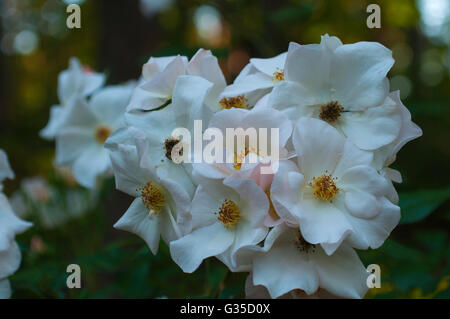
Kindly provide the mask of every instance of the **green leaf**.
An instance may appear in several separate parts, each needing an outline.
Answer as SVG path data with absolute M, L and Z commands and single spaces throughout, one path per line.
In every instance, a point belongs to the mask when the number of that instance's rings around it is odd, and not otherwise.
M 221 293 L 219 297 L 219 299 L 230 299 L 234 298 L 243 291 L 242 290 L 242 289 L 232 287 L 230 288 L 225 288 Z
M 410 262 L 418 262 L 423 260 L 425 256 L 422 252 L 413 248 L 405 246 L 399 243 L 392 240 L 393 239 L 389 239 L 380 247 L 380 251 L 387 255 L 388 255 L 396 259 L 403 260 Z
M 414 237 L 418 243 L 422 246 L 427 248 L 430 250 L 438 252 L 442 252 L 445 247 L 446 247 L 448 240 L 447 241 L 448 234 L 444 231 L 437 230 L 427 231 L 422 230 L 422 231 L 415 233 Z
M 450 211 L 449 211 L 447 212 L 446 212 L 439 217 L 441 217 L 446 220 L 450 221 Z
M 226 276 L 229 271 L 225 266 L 221 265 L 212 265 L 214 266 L 210 268 L 208 276 L 208 283 L 211 290 L 214 290 L 218 288 L 218 286 L 222 283 Z
M 438 280 L 431 275 L 427 269 L 423 269 L 422 265 L 403 264 L 402 267 L 399 267 L 392 270 L 392 280 L 395 285 L 399 290 L 403 291 L 407 291 L 414 288 L 419 288 L 426 293 L 432 292 L 437 283 Z
M 313 10 L 312 6 L 308 5 L 300 5 L 296 6 L 290 6 L 281 8 L 275 11 L 270 15 L 270 19 L 274 22 L 278 23 L 285 22 L 302 20 L 311 16 Z
M 438 299 L 449 299 L 450 297 L 450 288 L 447 288 L 447 289 L 443 291 L 438 293 L 438 294 L 433 297 L 433 298 Z
M 400 224 L 407 224 L 416 222 L 420 221 L 424 219 L 450 197 L 450 187 L 445 189 L 435 189 L 421 190 L 410 192 L 400 193 L 400 200 L 399 204 L 401 208 L 402 212 L 402 216 Z

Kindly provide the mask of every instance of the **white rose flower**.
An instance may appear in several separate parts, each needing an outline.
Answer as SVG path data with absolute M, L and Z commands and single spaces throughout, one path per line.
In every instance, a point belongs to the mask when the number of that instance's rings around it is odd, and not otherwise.
M 213 84 L 205 103 L 214 110 L 217 106 L 219 94 L 222 92 L 226 85 L 224 76 L 219 66 L 217 59 L 209 50 L 199 49 L 189 62 L 186 57 L 181 56 L 158 58 L 151 58 L 143 67 L 141 84 L 136 88 L 127 111 L 138 110 L 152 110 L 162 106 L 170 102 L 174 93 L 175 85 L 178 78 L 183 75 L 188 75 L 199 76 L 209 81 Z
M 172 158 L 173 152 L 180 156 L 190 156 L 177 148 L 181 145 L 193 156 L 192 138 L 194 138 L 194 121 L 199 120 L 206 126 L 212 114 L 211 110 L 206 105 L 206 100 L 212 88 L 213 84 L 200 76 L 179 76 L 176 83 L 171 104 L 162 109 L 149 112 L 134 112 L 125 114 L 126 128 L 117 131 L 108 139 L 106 145 L 112 150 L 119 144 L 135 145 L 140 142 L 142 151 L 144 149 L 159 177 L 163 177 L 182 180 L 189 194 L 193 195 L 195 189 L 190 176 L 192 168 L 190 163 L 179 163 Z M 184 140 L 185 136 L 174 135 L 174 129 L 182 128 L 188 130 L 192 140 Z M 137 141 L 135 136 L 141 136 Z
M 408 142 L 421 136 L 422 136 L 422 131 L 411 119 L 411 115 L 408 109 L 402 104 L 399 91 L 390 92 L 389 96 L 396 104 L 400 110 L 401 118 L 401 126 L 400 131 L 396 139 L 392 142 L 374 151 L 374 167 L 380 171 L 388 179 L 398 183 L 403 181 L 399 172 L 388 167 L 390 165 L 395 161 L 398 151 Z
M 294 43 L 290 44 L 286 60 L 285 73 L 285 80 L 275 87 L 268 98 L 267 107 L 273 107 L 286 113 L 294 121 L 303 116 L 319 118 L 334 126 L 360 148 L 368 150 L 372 150 L 391 143 L 398 135 L 400 129 L 401 115 L 393 100 L 388 97 L 389 89 L 389 82 L 386 75 L 394 62 L 391 51 L 377 42 L 361 42 L 343 45 L 338 38 L 325 35 L 319 45 L 299 45 Z
M 284 158 L 288 156 L 285 146 L 292 133 L 292 123 L 283 113 L 272 109 L 252 109 L 250 110 L 235 108 L 223 110 L 214 114 L 209 123 L 209 128 L 214 128 L 219 130 L 223 136 L 223 153 L 224 157 L 222 162 L 205 163 L 207 162 L 197 163 L 193 166 L 193 174 L 196 180 L 207 179 L 221 179 L 239 177 L 249 177 L 256 168 L 260 172 L 260 163 L 273 163 L 278 161 L 280 156 Z M 227 139 L 231 139 L 233 136 L 227 136 L 227 129 L 234 129 L 237 136 L 233 149 L 231 149 L 231 143 L 227 143 Z M 251 130 L 255 132 L 254 140 L 259 145 L 250 145 L 249 140 Z M 278 139 L 272 141 L 272 129 L 278 129 Z M 259 134 L 262 129 L 266 130 L 267 138 L 260 138 Z M 277 155 L 272 148 L 272 145 L 277 148 Z M 239 141 L 246 145 L 238 145 Z M 261 147 L 264 142 L 267 147 Z
M 320 246 L 308 243 L 301 235 L 298 228 L 289 227 L 282 223 L 269 232 L 262 248 L 258 248 L 253 258 L 253 286 L 265 286 L 272 298 L 278 298 L 293 290 L 299 289 L 310 295 L 317 293 L 320 287 L 333 295 L 348 298 L 362 298 L 368 290 L 366 282 L 368 274 L 364 266 L 355 251 L 347 245 L 343 245 L 331 256 L 327 255 Z
M 14 173 L 11 168 L 8 159 L 7 155 L 4 151 L 0 149 L 0 191 L 2 191 L 3 186 L 2 184 L 5 179 L 13 179 L 14 177 Z
M 37 177 L 25 178 L 21 181 L 21 186 L 25 194 L 33 201 L 37 203 L 45 203 L 49 201 L 51 196 L 51 190 L 49 185 L 46 179 L 45 179 L 40 176 L 35 176 Z
M 196 270 L 205 258 L 216 256 L 224 262 L 233 271 L 242 271 L 245 267 L 239 263 L 236 255 L 240 249 L 257 244 L 265 238 L 268 228 L 263 225 L 264 220 L 269 208 L 269 203 L 263 191 L 252 181 L 248 179 L 236 179 L 226 182 L 218 181 L 200 185 L 195 193 L 191 208 L 193 231 L 185 236 L 170 243 L 170 250 L 173 260 L 186 272 L 190 273 Z
M 69 68 L 61 72 L 58 78 L 58 96 L 60 104 L 52 106 L 50 110 L 50 118 L 46 127 L 40 131 L 40 136 L 46 139 L 53 139 L 67 120 L 70 106 L 76 97 L 87 97 L 104 84 L 105 76 L 100 73 L 93 72 L 87 68 L 83 68 L 80 62 L 77 58 L 71 58 L 69 62 Z
M 61 192 L 54 186 L 49 184 L 47 180 L 39 176 L 26 178 L 21 181 L 21 189 L 13 193 L 9 200 L 12 207 L 16 215 L 20 217 L 25 217 L 32 212 L 39 221 L 40 225 L 47 229 L 58 227 L 70 220 L 81 216 L 86 213 L 95 206 L 98 200 L 99 193 L 95 190 L 91 190 L 81 189 L 77 187 L 70 187 Z
M 127 84 L 107 87 L 95 93 L 92 97 L 89 102 L 80 97 L 76 98 L 75 103 L 75 107 L 71 108 L 65 126 L 60 130 L 56 139 L 56 163 L 59 165 L 65 165 L 70 166 L 77 181 L 82 185 L 88 188 L 95 188 L 97 177 L 107 172 L 110 167 L 110 162 L 108 152 L 104 147 L 104 143 L 110 134 L 115 130 L 123 126 L 123 115 L 130 98 L 134 85 Z
M 142 66 L 142 77 L 139 84 L 135 89 L 129 104 L 127 107 L 127 111 L 138 110 L 153 110 L 163 105 L 171 99 L 175 83 L 178 76 L 185 74 L 185 67 L 188 62 L 186 56 L 170 56 L 168 57 L 152 57 Z
M 234 83 L 226 87 L 226 88 L 219 98 L 222 102 L 222 107 L 228 108 L 232 107 L 249 108 L 255 106 L 262 97 L 271 92 L 272 88 L 279 83 L 284 80 L 284 67 L 287 53 L 286 52 L 269 59 L 254 58 L 250 59 L 250 63 L 246 65 L 239 75 L 235 79 Z M 234 104 L 231 102 L 240 102 L 241 104 Z
M 181 181 L 177 183 L 170 179 L 164 178 L 159 178 L 146 155 L 140 156 L 143 152 L 132 145 L 118 144 L 111 153 L 111 159 L 117 188 L 135 198 L 130 207 L 113 227 L 131 232 L 141 237 L 151 249 L 152 253 L 156 254 L 158 250 L 160 237 L 167 243 L 184 235 L 190 226 L 190 217 L 188 213 L 190 206 L 190 197 Z
M 11 293 L 9 282 L 6 278 L 17 270 L 20 265 L 21 259 L 21 252 L 15 240 L 15 235 L 22 233 L 32 226 L 32 224 L 22 220 L 15 215 L 6 196 L 0 192 L 0 293 L 0 298 L 9 298 Z M 0 150 L 0 190 L 1 192 L 2 183 L 5 178 L 13 178 L 14 174 L 7 159 L 6 153 L 2 150 Z
M 391 202 L 398 205 L 399 200 L 398 195 L 392 182 L 401 183 L 402 179 L 400 172 L 389 167 L 395 160 L 398 152 L 406 143 L 421 136 L 422 136 L 422 130 L 416 124 L 412 122 L 410 112 L 403 104 L 400 99 L 400 91 L 390 92 L 389 97 L 395 102 L 397 107 L 400 111 L 401 117 L 401 124 L 400 131 L 396 139 L 392 142 L 374 151 L 374 156 L 373 167 L 375 167 L 383 177 L 385 177 L 392 190 L 386 195 Z
M 303 291 L 299 289 L 294 289 L 276 298 L 279 299 L 336 299 L 341 298 L 330 293 L 324 289 L 319 287 L 319 289 L 314 293 L 309 295 Z M 245 299 L 271 299 L 269 292 L 265 286 L 253 284 L 253 275 L 250 273 L 247 277 L 245 284 Z
M 350 245 L 358 249 L 379 248 L 400 219 L 400 209 L 385 197 L 391 189 L 385 179 L 371 166 L 373 154 L 359 149 L 350 142 L 333 127 L 325 122 L 314 118 L 300 118 L 296 124 L 293 134 L 293 144 L 298 156 L 297 163 L 290 161 L 282 161 L 271 186 L 271 199 L 278 215 L 291 224 L 298 224 L 305 239 L 312 244 L 320 244 L 328 254 L 332 254 L 345 238 Z
M 11 287 L 9 281 L 10 280 L 4 279 L 2 280 L 0 280 L 0 299 L 7 299 L 11 297 Z
M 33 224 L 22 220 L 15 215 L 10 205 L 6 196 L 2 193 L 0 193 L 0 279 L 3 279 L 14 273 L 20 265 L 21 257 L 20 249 L 15 241 L 15 236 L 27 230 Z
M 271 199 L 271 195 L 270 191 L 274 176 L 274 173 L 270 174 L 262 174 L 260 168 L 264 165 L 267 167 L 269 166 L 267 164 L 259 164 L 260 166 L 252 170 L 249 178 L 253 180 L 265 193 L 268 198 L 270 207 L 267 215 L 265 219 L 264 224 L 268 227 L 273 227 L 285 221 L 277 214 L 277 213 L 274 207 Z
M 31 223 L 25 222 L 16 216 L 8 202 L 8 200 L 4 194 L 0 193 L 0 279 L 6 278 L 14 273 L 19 268 L 21 257 L 20 249 L 15 240 L 15 236 L 22 233 L 31 227 Z

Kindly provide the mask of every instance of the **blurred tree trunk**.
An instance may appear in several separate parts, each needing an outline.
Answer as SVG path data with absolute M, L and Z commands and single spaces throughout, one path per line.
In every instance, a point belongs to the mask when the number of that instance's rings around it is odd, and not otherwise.
M 101 42 L 99 46 L 100 49 L 99 64 L 100 69 L 109 72 L 108 83 L 118 83 L 132 79 L 136 79 L 140 76 L 142 65 L 151 54 L 156 47 L 159 41 L 159 27 L 158 22 L 155 17 L 149 18 L 145 17 L 140 11 L 140 5 L 138 0 L 116 1 L 102 0 L 97 2 L 99 11 L 102 20 L 99 33 Z

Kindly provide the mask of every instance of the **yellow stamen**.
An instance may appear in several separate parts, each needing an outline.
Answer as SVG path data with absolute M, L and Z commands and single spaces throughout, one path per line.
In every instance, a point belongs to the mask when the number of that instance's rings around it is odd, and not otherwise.
M 95 137 L 98 143 L 103 144 L 104 144 L 107 139 L 111 133 L 111 129 L 108 127 L 103 125 L 99 125 L 96 130 L 95 135 Z
M 338 193 L 339 189 L 335 183 L 335 179 L 330 175 L 325 174 L 318 177 L 313 177 L 313 178 L 309 185 L 311 185 L 314 196 L 319 199 L 331 202 Z
M 283 81 L 285 80 L 284 75 L 284 70 L 277 70 L 279 71 L 275 71 L 273 74 L 272 81 L 275 83 L 279 83 L 277 82 Z
M 224 109 L 239 108 L 243 109 L 247 109 L 249 108 L 248 101 L 246 97 L 242 95 L 234 97 L 226 97 L 222 98 L 219 102 L 219 105 Z
M 320 107 L 320 111 L 319 118 L 331 124 L 332 124 L 337 121 L 344 109 L 337 101 L 332 101 L 325 104 Z
M 245 150 L 239 154 L 236 151 L 234 154 L 234 161 L 233 168 L 236 170 L 240 170 L 243 162 L 244 162 L 246 156 L 251 153 L 261 156 L 259 152 L 255 148 L 251 147 L 245 147 Z
M 246 147 L 244 151 L 244 153 L 238 154 L 236 151 L 234 154 L 234 161 L 233 168 L 236 170 L 240 170 L 243 162 L 245 158 L 250 152 L 248 148 Z
M 237 223 L 241 216 L 239 208 L 237 204 L 233 201 L 229 199 L 225 199 L 222 204 L 218 213 L 219 215 L 218 220 L 222 222 L 223 223 L 225 228 L 231 228 Z
M 149 216 L 150 218 L 160 213 L 166 202 L 165 197 L 161 189 L 152 182 L 148 182 L 146 185 L 139 189 L 141 194 L 142 201 L 144 205 L 149 211 Z

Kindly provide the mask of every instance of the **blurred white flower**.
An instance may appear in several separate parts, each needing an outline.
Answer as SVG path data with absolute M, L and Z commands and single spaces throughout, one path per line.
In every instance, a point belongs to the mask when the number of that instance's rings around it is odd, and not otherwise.
M 79 4 L 79 5 L 84 3 L 86 1 L 84 0 L 63 0 L 65 4 L 69 5 L 70 4 Z
M 140 7 L 141 11 L 145 16 L 150 17 L 160 12 L 165 10 L 171 6 L 174 2 L 176 0 L 140 0 Z
M 4 151 L 0 149 L 0 192 L 2 191 L 3 187 L 2 182 L 6 179 L 13 179 L 14 177 L 14 173 L 11 168 L 8 159 L 7 155 Z
M 213 46 L 217 46 L 220 41 L 223 31 L 223 25 L 221 19 L 221 14 L 219 10 L 214 7 L 209 5 L 203 4 L 196 8 L 193 16 L 193 20 L 198 36 L 206 43 Z
M 47 180 L 40 177 L 25 178 L 21 183 L 21 189 L 13 193 L 10 199 L 10 202 L 16 215 L 22 218 L 31 214 L 38 220 L 41 226 L 48 229 L 60 226 L 72 219 L 80 217 L 94 207 L 97 203 L 98 195 L 98 191 L 92 190 L 82 189 L 71 184 L 65 187 L 50 185 Z
M 14 273 L 19 268 L 21 260 L 21 252 L 15 240 L 15 236 L 27 230 L 32 224 L 18 218 L 14 213 L 10 205 L 6 196 L 0 192 L 0 298 L 9 298 L 11 293 L 9 284 L 7 277 Z M 0 150 L 0 184 L 5 177 L 12 178 L 14 175 L 7 160 L 6 155 L 3 150 Z
M 32 202 L 37 205 L 41 204 L 44 205 L 50 200 L 51 194 L 49 186 L 47 182 L 44 178 L 40 177 L 33 177 L 29 178 L 24 178 L 21 183 L 21 190 L 14 192 L 10 198 L 10 203 L 16 215 L 22 218 L 27 216 L 30 212 L 29 204 Z
M 81 97 L 75 97 L 73 106 L 69 108 L 65 125 L 59 130 L 56 140 L 56 163 L 59 165 L 67 165 L 71 167 L 74 176 L 81 185 L 90 188 L 95 188 L 97 177 L 108 172 L 110 166 L 110 162 L 108 152 L 104 147 L 104 143 L 113 131 L 123 126 L 123 115 L 135 85 L 130 84 L 110 86 L 104 88 L 93 95 L 89 102 Z
M 43 203 L 47 202 L 50 198 L 50 191 L 48 183 L 44 178 L 40 177 L 33 177 L 31 178 L 26 178 L 22 180 L 21 185 L 23 189 L 29 197 L 33 199 L 34 201 Z
M 20 251 L 15 240 L 15 235 L 22 233 L 31 227 L 31 223 L 19 219 L 14 213 L 9 203 L 7 198 L 4 194 L 0 193 L 0 279 L 6 278 L 17 270 L 20 264 L 21 258 Z
M 56 135 L 65 124 L 69 116 L 71 105 L 77 102 L 75 100 L 80 97 L 87 97 L 104 84 L 105 78 L 104 74 L 93 72 L 87 67 L 83 67 L 77 58 L 71 58 L 69 62 L 69 68 L 60 73 L 58 79 L 58 96 L 60 104 L 52 106 L 50 110 L 50 118 L 46 127 L 40 131 L 40 136 L 46 139 L 54 139 Z
M 22 30 L 15 36 L 14 41 L 14 48 L 16 52 L 22 55 L 26 55 L 30 54 L 36 50 L 38 46 L 39 42 L 39 37 L 37 33 L 35 31 L 31 30 Z
M 1 279 L 0 282 L 0 299 L 6 299 L 10 298 L 11 294 L 11 288 L 10 283 L 8 279 Z

